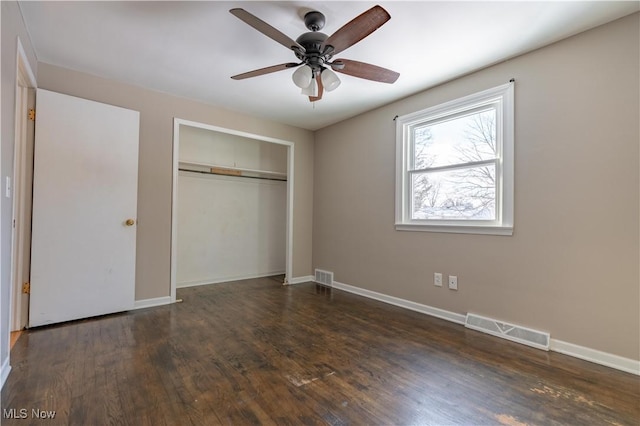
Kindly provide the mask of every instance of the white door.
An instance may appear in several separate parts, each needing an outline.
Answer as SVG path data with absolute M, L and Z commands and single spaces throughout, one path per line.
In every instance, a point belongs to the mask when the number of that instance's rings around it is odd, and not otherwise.
M 133 308 L 135 285 L 135 263 L 139 112 L 39 89 L 37 93 L 32 234 L 31 289 L 29 324 L 32 327 L 127 310 Z

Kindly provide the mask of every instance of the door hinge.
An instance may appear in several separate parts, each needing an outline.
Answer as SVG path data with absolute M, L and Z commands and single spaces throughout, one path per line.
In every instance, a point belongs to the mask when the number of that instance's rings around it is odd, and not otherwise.
M 22 293 L 25 294 L 30 294 L 30 283 L 26 282 L 27 283 L 23 283 L 22 289 Z
M 34 121 L 35 121 L 36 113 L 35 109 L 31 108 L 33 109 L 29 109 L 28 116 L 29 120 Z

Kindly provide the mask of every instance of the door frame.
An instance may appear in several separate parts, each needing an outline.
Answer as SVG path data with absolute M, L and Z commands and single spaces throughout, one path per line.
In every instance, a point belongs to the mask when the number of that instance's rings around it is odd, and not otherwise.
M 289 141 L 216 126 L 182 119 L 174 118 L 173 153 L 173 173 L 171 219 L 171 258 L 170 294 L 171 302 L 176 302 L 177 274 L 177 233 L 178 223 L 177 219 L 178 201 L 179 150 L 180 142 L 180 126 L 189 126 L 243 137 L 286 146 L 287 150 L 287 194 L 286 217 L 286 239 L 285 274 L 284 285 L 289 284 L 289 280 L 293 278 L 293 205 L 294 183 L 294 143 Z
M 20 39 L 18 37 L 16 52 L 15 114 L 14 154 L 12 183 L 11 187 L 12 197 L 11 258 L 11 310 L 10 314 L 11 322 L 10 331 L 16 331 L 28 327 L 28 307 L 24 313 L 22 298 L 29 296 L 22 293 L 22 285 L 25 278 L 22 273 L 25 263 L 24 248 L 31 240 L 26 237 L 25 222 L 21 219 L 31 216 L 31 204 L 26 203 L 33 193 L 25 186 L 28 180 L 27 171 L 27 148 L 29 144 L 33 145 L 33 132 L 29 133 L 27 116 L 29 109 L 35 106 L 29 104 L 29 90 L 35 90 L 37 86 L 36 79 L 28 60 Z M 34 172 L 31 167 L 31 177 Z

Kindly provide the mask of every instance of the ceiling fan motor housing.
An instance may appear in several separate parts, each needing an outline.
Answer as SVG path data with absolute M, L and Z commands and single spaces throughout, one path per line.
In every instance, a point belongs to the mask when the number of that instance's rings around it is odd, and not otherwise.
M 296 52 L 296 57 L 317 71 L 326 62 L 328 62 L 331 56 L 327 54 L 324 54 L 324 43 L 328 37 L 326 34 L 316 31 L 314 32 L 308 32 L 303 34 L 297 38 L 296 42 L 303 46 L 305 50 L 304 52 Z

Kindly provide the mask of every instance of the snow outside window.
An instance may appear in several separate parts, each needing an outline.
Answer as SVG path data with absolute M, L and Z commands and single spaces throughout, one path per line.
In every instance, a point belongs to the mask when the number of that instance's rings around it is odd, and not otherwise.
M 501 86 L 397 118 L 396 230 L 404 230 L 511 235 L 513 228 L 513 170 L 514 128 L 513 83 Z

